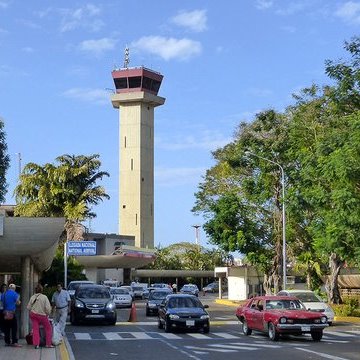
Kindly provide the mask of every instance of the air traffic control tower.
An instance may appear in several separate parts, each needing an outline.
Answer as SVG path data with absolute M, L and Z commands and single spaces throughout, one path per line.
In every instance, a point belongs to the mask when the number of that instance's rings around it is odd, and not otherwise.
M 111 99 L 113 107 L 119 109 L 119 162 L 119 234 L 135 236 L 135 246 L 143 248 L 154 248 L 154 108 L 165 103 L 165 98 L 157 96 L 163 77 L 160 73 L 143 67 L 127 67 L 129 59 L 125 57 L 125 63 L 123 68 L 112 70 L 112 75 L 116 90 Z

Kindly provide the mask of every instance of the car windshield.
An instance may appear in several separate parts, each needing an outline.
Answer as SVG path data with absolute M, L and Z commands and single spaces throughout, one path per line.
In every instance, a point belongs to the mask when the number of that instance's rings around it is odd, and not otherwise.
M 198 299 L 194 298 L 187 297 L 185 298 L 173 298 L 169 299 L 168 306 L 170 308 L 195 308 L 202 307 L 202 305 Z
M 321 302 L 321 300 L 313 293 L 306 293 L 301 292 L 297 293 L 291 293 L 292 296 L 296 297 L 302 301 L 303 302 Z
M 129 294 L 128 290 L 124 289 L 110 289 L 110 294 Z
M 170 292 L 160 291 L 152 291 L 149 298 L 151 300 L 160 300 L 165 298 L 169 293 Z
M 108 289 L 96 288 L 79 288 L 77 296 L 80 298 L 90 298 L 97 299 L 101 298 L 103 299 L 110 298 L 110 294 Z
M 194 291 L 195 289 L 195 287 L 190 285 L 187 285 L 183 286 L 182 290 L 185 291 Z
M 287 309 L 294 310 L 305 309 L 305 308 L 302 303 L 298 300 L 267 300 L 266 303 L 266 309 Z
M 141 287 L 132 287 L 133 291 L 143 291 L 143 288 Z

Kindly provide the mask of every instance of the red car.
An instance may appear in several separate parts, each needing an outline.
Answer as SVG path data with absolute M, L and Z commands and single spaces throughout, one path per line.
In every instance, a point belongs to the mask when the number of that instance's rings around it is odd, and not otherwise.
M 236 315 L 240 322 L 242 322 L 243 333 L 250 336 L 253 330 L 260 331 L 268 333 L 269 338 L 274 341 L 278 340 L 281 334 L 285 334 L 300 335 L 306 333 L 310 333 L 313 341 L 320 341 L 323 335 L 323 329 L 328 326 L 327 318 L 324 314 L 307 310 L 303 304 L 296 297 L 282 296 L 259 296 L 248 300 L 246 304 L 237 308 Z

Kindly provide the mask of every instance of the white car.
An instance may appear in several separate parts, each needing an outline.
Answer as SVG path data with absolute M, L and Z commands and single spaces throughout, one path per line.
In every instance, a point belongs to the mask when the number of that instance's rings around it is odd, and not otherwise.
M 67 290 L 69 294 L 70 297 L 73 297 L 77 288 L 82 285 L 92 285 L 95 283 L 92 281 L 79 280 L 77 281 L 71 281 L 68 285 Z
M 132 287 L 127 285 L 124 285 L 119 287 L 122 288 L 127 289 L 129 293 L 132 297 L 133 299 L 135 298 L 134 293 Z
M 312 291 L 308 290 L 283 290 L 279 292 L 278 291 L 277 295 L 290 296 L 294 296 L 298 298 L 305 306 L 308 310 L 320 312 L 324 313 L 327 317 L 329 326 L 334 320 L 335 315 L 334 312 L 330 306 L 323 301 L 325 300 L 322 299 Z
M 133 298 L 132 297 L 127 289 L 119 287 L 110 287 L 110 293 L 117 308 L 118 307 L 132 307 Z

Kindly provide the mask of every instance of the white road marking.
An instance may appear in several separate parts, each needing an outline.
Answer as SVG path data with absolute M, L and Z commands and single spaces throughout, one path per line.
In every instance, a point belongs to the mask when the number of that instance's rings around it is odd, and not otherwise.
M 307 349 L 299 348 L 295 348 L 298 350 L 299 350 L 315 354 L 318 356 L 329 359 L 334 360 L 349 360 L 351 359 L 343 358 L 339 357 L 323 353 L 317 352 L 319 351 L 314 351 Z
M 276 345 L 264 344 L 256 343 L 252 344 L 240 342 L 235 342 L 237 343 L 230 343 L 234 345 L 240 344 L 238 345 L 247 345 L 259 347 L 268 348 L 279 348 L 282 346 L 280 345 Z
M 113 332 L 109 332 L 107 333 L 103 333 L 103 334 L 107 340 L 120 340 L 122 339 L 120 335 L 117 333 Z
M 340 337 L 355 337 L 356 335 L 354 334 L 342 332 L 333 331 L 329 332 L 331 331 L 327 332 L 326 331 L 326 336 L 330 335 L 334 335 Z
M 214 349 L 204 348 L 192 346 L 186 346 L 187 349 L 192 350 L 197 350 L 209 352 L 209 351 L 216 352 L 220 352 L 224 353 L 231 352 L 237 352 L 237 350 L 227 349 Z
M 212 334 L 220 337 L 226 339 L 238 339 L 239 337 L 228 333 L 218 332 L 216 333 L 212 333 Z
M 259 350 L 258 348 L 254 347 L 253 348 L 251 344 L 248 344 L 248 346 L 233 345 L 227 344 L 210 344 L 212 345 L 208 345 L 212 348 L 216 347 L 214 348 L 220 347 L 224 349 L 228 349 L 245 350 Z
M 137 339 L 142 340 L 153 339 L 155 338 L 153 338 L 147 334 L 143 332 L 128 332 Z
M 89 333 L 74 333 L 75 338 L 78 340 L 91 340 L 91 337 Z
M 186 335 L 188 335 L 194 338 L 199 339 L 210 339 L 212 338 L 208 336 L 203 334 L 197 333 L 189 333 Z
M 159 335 L 165 338 L 170 340 L 173 339 L 181 339 L 181 337 L 172 333 L 156 333 Z

